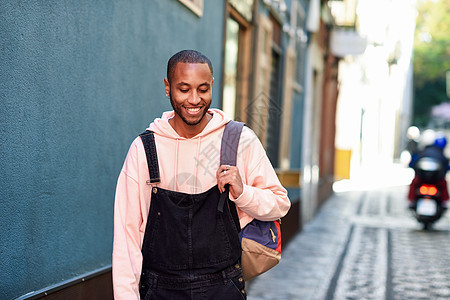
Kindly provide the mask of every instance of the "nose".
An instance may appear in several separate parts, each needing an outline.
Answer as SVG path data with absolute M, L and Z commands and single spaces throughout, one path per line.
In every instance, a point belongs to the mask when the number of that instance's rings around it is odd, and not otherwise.
M 188 100 L 189 104 L 193 105 L 194 106 L 199 104 L 201 100 L 200 96 L 196 90 L 193 90 L 193 91 L 191 95 Z

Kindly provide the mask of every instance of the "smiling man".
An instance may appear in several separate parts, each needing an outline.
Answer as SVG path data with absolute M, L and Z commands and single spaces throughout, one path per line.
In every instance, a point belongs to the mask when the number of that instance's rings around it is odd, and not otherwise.
M 116 300 L 128 299 L 246 299 L 245 285 L 240 265 L 241 251 L 238 233 L 229 209 L 218 214 L 218 204 L 221 193 L 225 193 L 225 185 L 229 186 L 229 199 L 235 203 L 241 228 L 256 218 L 262 220 L 275 220 L 284 216 L 290 208 L 290 202 L 271 165 L 259 140 L 249 128 L 244 127 L 239 140 L 236 166 L 220 165 L 220 147 L 226 124 L 231 121 L 221 110 L 209 108 L 212 100 L 213 70 L 210 59 L 195 50 L 183 50 L 170 58 L 164 83 L 167 96 L 169 96 L 173 111 L 166 112 L 151 123 L 145 134 L 135 139 L 130 148 L 117 182 L 114 219 L 113 273 L 114 296 Z M 145 148 L 149 154 L 148 162 Z
M 201 132 L 211 119 L 211 115 L 207 114 L 212 100 L 212 86 L 214 81 L 212 67 L 209 60 L 202 63 L 196 63 L 178 62 L 178 57 L 183 55 L 183 51 L 169 60 L 168 67 L 167 77 L 164 81 L 166 93 L 170 98 L 170 101 L 175 113 L 174 117 L 168 121 L 179 135 L 187 138 L 191 138 Z

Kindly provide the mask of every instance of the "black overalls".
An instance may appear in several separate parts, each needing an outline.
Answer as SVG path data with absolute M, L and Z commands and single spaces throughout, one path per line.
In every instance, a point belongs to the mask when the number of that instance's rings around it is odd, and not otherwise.
M 154 186 L 152 189 L 151 202 L 147 224 L 142 247 L 143 261 L 140 283 L 140 299 L 246 299 L 245 285 L 239 263 L 241 255 L 241 248 L 237 229 L 228 205 L 224 205 L 225 209 L 218 209 L 221 196 L 217 185 L 209 190 L 200 194 L 188 194 L 167 190 Z M 152 154 L 147 156 L 151 181 L 159 183 L 159 171 L 153 133 L 147 132 L 141 136 L 145 147 L 151 147 L 145 151 Z M 143 140 L 149 139 L 150 143 Z

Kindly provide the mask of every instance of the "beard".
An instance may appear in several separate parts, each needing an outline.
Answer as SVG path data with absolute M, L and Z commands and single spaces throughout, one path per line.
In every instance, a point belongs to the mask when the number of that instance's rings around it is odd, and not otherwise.
M 171 95 L 169 95 L 171 105 L 177 115 L 182 119 L 184 123 L 190 126 L 194 126 L 198 124 L 202 121 L 206 114 L 209 108 L 211 103 L 208 104 L 203 107 L 203 113 L 200 118 L 196 120 L 190 121 L 185 117 L 183 113 L 183 109 L 181 105 L 176 104 L 173 100 Z

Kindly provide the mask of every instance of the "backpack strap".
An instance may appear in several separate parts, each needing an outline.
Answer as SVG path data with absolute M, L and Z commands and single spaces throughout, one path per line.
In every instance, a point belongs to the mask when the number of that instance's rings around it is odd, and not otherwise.
M 220 165 L 225 165 L 236 166 L 237 160 L 237 153 L 241 134 L 244 124 L 240 122 L 235 121 L 231 121 L 226 124 L 222 138 L 221 144 L 220 159 Z M 227 202 L 238 232 L 240 231 L 240 225 L 238 216 L 236 208 L 234 203 L 228 199 L 229 191 L 229 187 L 227 184 L 225 187 L 225 191 L 220 195 L 220 199 L 218 205 L 218 210 L 223 213 L 225 202 Z
M 236 166 L 238 145 L 239 145 L 240 137 L 244 123 L 239 122 L 235 121 L 229 121 L 225 126 L 223 134 L 221 143 L 220 158 L 220 165 L 225 165 Z
M 147 130 L 139 135 L 143 143 L 146 155 L 149 172 L 150 178 L 148 184 L 155 183 L 160 183 L 160 179 L 158 162 L 156 146 L 153 131 Z

